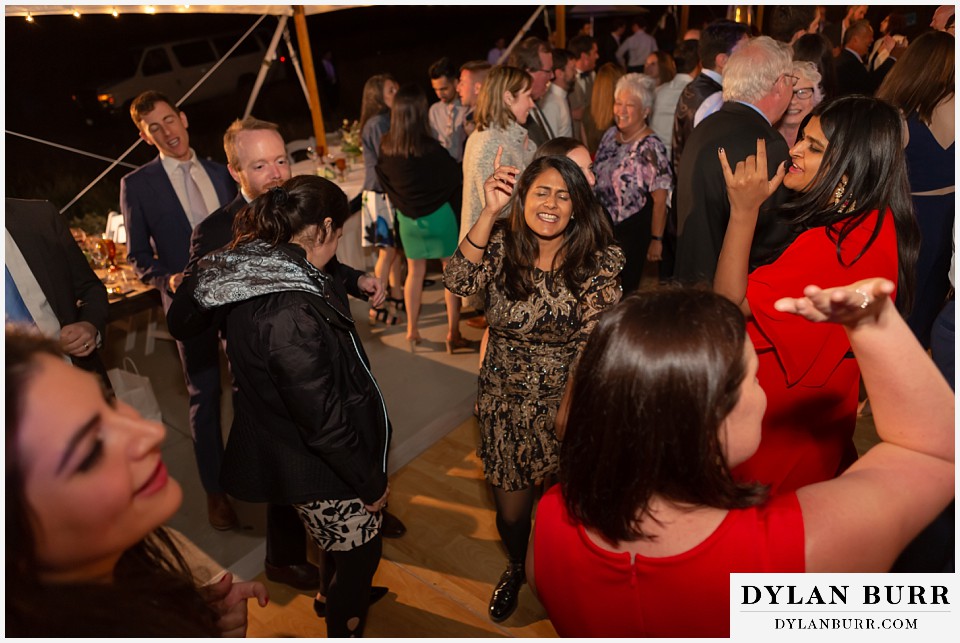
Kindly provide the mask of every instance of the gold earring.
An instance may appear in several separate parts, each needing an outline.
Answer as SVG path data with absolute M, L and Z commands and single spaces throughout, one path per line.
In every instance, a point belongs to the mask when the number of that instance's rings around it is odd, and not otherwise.
M 844 194 L 847 185 L 847 181 L 846 177 L 843 177 L 835 190 L 832 205 L 839 205 Z

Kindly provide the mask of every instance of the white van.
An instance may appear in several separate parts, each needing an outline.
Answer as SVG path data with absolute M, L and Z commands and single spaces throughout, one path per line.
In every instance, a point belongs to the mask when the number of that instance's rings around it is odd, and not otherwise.
M 242 34 L 226 34 L 222 35 L 171 42 L 145 48 L 140 55 L 136 71 L 130 78 L 97 89 L 96 101 L 101 109 L 109 112 L 128 111 L 133 99 L 144 91 L 156 90 L 176 101 L 200 79 L 236 42 Z M 183 104 L 188 104 L 228 94 L 236 90 L 252 87 L 269 43 L 269 35 L 255 31 L 247 37 L 232 54 Z

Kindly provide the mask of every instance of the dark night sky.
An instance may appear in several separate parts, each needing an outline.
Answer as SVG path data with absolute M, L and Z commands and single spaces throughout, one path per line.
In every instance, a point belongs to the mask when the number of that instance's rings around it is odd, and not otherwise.
M 33 24 L 22 18 L 6 18 L 5 31 L 6 81 L 5 128 L 116 157 L 136 139 L 136 131 L 127 116 L 89 125 L 70 97 L 79 90 L 91 89 L 115 78 L 119 70 L 135 65 L 137 46 L 212 34 L 241 33 L 256 21 L 257 16 L 220 14 L 154 15 L 121 14 L 118 18 L 103 15 L 67 16 L 38 16 Z M 448 54 L 456 64 L 484 57 L 498 35 L 510 39 L 534 11 L 535 6 L 385 6 L 349 9 L 307 17 L 315 58 L 326 49 L 333 50 L 341 81 L 339 116 L 357 118 L 363 82 L 371 75 L 388 70 L 402 82 L 419 82 L 429 91 L 426 69 L 435 59 Z M 6 135 L 6 196 L 48 198 L 61 207 L 107 165 Z M 221 135 L 226 126 L 243 111 L 243 97 L 189 106 L 192 145 L 203 155 L 222 159 Z M 310 132 L 309 111 L 298 87 L 290 82 L 264 90 L 253 114 L 279 122 L 286 137 L 300 137 Z M 117 207 L 120 178 L 127 170 L 120 168 L 110 173 L 99 187 L 69 213 L 74 215 Z M 723 16 L 726 6 L 691 7 L 691 24 Z M 138 165 L 154 157 L 152 150 L 143 145 L 129 159 Z M 891 7 L 872 7 L 868 17 L 876 24 Z M 545 36 L 543 17 L 536 19 L 530 35 Z M 925 7 L 918 12 L 927 23 L 934 7 Z M 582 21 L 568 19 L 568 34 L 577 29 Z M 272 32 L 277 19 L 269 16 L 263 24 Z M 663 7 L 651 7 L 655 17 Z M 604 26 L 604 18 L 598 18 L 598 28 Z M 842 13 L 842 6 L 830 10 Z

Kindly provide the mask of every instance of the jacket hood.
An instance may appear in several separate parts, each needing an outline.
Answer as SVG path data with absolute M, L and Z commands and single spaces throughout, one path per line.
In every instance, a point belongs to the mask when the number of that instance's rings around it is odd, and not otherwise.
M 261 241 L 254 241 L 233 249 L 220 251 L 208 255 L 198 263 L 198 277 L 194 297 L 202 308 L 209 309 L 244 301 L 264 295 L 287 291 L 301 291 L 311 293 L 327 299 L 330 277 L 306 261 L 305 255 L 300 248 L 288 244 L 272 247 Z

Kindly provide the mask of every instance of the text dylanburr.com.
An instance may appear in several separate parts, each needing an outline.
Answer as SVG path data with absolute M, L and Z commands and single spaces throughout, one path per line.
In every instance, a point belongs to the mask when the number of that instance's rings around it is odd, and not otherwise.
M 784 639 L 834 641 L 868 641 L 874 643 L 879 639 L 923 642 L 954 641 L 960 628 L 960 590 L 956 574 L 731 574 L 731 640 L 738 641 L 780 640 Z

